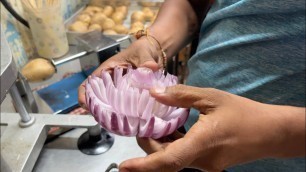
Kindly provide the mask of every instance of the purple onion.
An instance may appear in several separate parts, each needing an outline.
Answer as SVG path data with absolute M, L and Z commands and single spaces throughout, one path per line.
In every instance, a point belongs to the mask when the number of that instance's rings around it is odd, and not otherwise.
M 163 75 L 162 71 L 153 72 L 153 71 L 147 68 L 140 68 L 136 69 L 128 68 L 127 73 L 123 75 L 123 68 L 115 68 L 113 79 L 109 73 L 105 71 L 102 72 L 100 77 L 94 76 L 89 77 L 85 85 L 86 91 L 86 102 L 87 106 L 97 122 L 104 128 L 110 132 L 125 136 L 129 136 L 150 137 L 156 139 L 171 134 L 178 128 L 184 124 L 188 116 L 188 110 L 184 108 L 180 108 L 163 105 L 150 96 L 149 91 L 150 88 L 172 86 L 177 84 L 177 77 L 170 74 Z

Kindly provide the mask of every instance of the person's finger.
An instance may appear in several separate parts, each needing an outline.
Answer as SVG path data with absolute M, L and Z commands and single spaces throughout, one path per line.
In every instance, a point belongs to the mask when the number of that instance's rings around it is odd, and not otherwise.
M 93 75 L 100 76 L 102 71 L 106 71 L 107 72 L 112 73 L 113 69 L 116 67 L 118 67 L 127 68 L 129 64 L 128 63 L 123 61 L 124 60 L 119 60 L 119 59 L 121 55 L 118 54 L 113 57 L 109 59 L 103 63 L 95 70 L 94 71 L 91 75 Z
M 164 160 L 165 155 L 167 157 L 163 152 L 156 152 L 156 153 L 146 156 L 148 157 L 140 158 L 136 158 L 127 160 L 123 162 L 119 165 L 119 171 L 122 172 L 153 172 L 158 171 L 163 172 L 167 171 L 164 169 L 162 171 L 162 167 L 165 162 Z M 168 169 L 166 170 L 170 172 L 170 170 Z
M 123 52 L 114 56 L 107 60 L 103 63 L 96 69 L 95 68 L 94 72 L 90 75 L 101 76 L 101 72 L 104 71 L 111 73 L 115 67 L 127 68 L 130 65 L 135 65 L 135 64 L 131 64 L 132 62 L 137 64 L 136 65 L 136 67 L 143 66 L 147 67 L 153 70 L 157 70 L 158 69 L 158 65 L 154 60 L 153 58 L 148 55 L 141 58 L 137 56 L 138 57 L 129 57 L 132 55 L 127 55 L 130 53 Z M 78 101 L 81 107 L 85 108 L 86 110 L 85 97 L 85 90 L 84 86 L 85 80 L 79 88 L 78 91 L 79 96 L 78 97 Z M 129 60 L 133 59 L 132 60 L 132 61 Z
M 85 99 L 85 84 L 84 86 L 85 81 L 79 86 L 78 91 L 78 102 L 81 107 L 87 110 L 88 110 L 88 109 L 85 102 L 86 102 Z
M 140 65 L 138 66 L 141 67 L 146 67 L 154 71 L 156 71 L 160 68 L 159 67 L 158 63 L 157 63 L 154 61 L 150 59 L 146 61 L 145 61 Z
M 155 57 L 156 55 L 152 52 L 148 51 L 144 51 L 142 52 L 133 52 L 133 54 L 129 54 L 127 58 L 125 58 L 126 62 L 130 64 L 135 67 L 146 67 L 154 71 L 156 71 L 161 67 L 158 63 L 157 61 L 159 56 Z M 156 58 L 157 60 L 155 60 Z
M 137 50 L 131 49 L 133 50 L 124 50 L 121 52 L 110 58 L 101 64 L 92 74 L 98 76 L 100 75 L 102 70 L 111 73 L 115 67 L 119 67 L 126 68 L 129 66 L 138 67 L 145 67 L 149 68 L 154 71 L 158 70 L 159 66 L 157 62 L 155 61 L 153 52 L 141 50 L 143 48 Z
M 120 171 L 143 172 L 153 172 L 157 171 L 161 172 L 165 171 L 166 172 L 174 172 L 178 171 L 191 163 L 197 156 L 197 148 L 198 147 L 194 146 L 193 140 L 187 139 L 181 139 L 169 144 L 165 150 L 158 151 L 143 158 L 138 158 L 127 160 L 120 164 Z
M 156 140 L 149 138 L 141 138 L 137 137 L 137 142 L 140 147 L 148 154 L 149 154 L 159 151 L 163 150 L 165 146 L 164 144 Z
M 176 130 L 177 131 L 175 131 L 171 134 L 158 139 L 157 140 L 162 143 L 171 142 L 172 142 L 181 138 L 184 137 L 184 134 L 183 134 Z
M 183 85 L 175 85 L 175 86 L 160 88 L 154 88 L 150 90 L 150 94 L 158 101 L 162 103 L 170 106 L 174 106 L 186 108 L 191 108 L 191 107 L 195 108 L 199 110 L 203 113 L 208 109 L 210 109 L 216 107 L 220 102 L 220 101 L 224 95 L 219 90 L 208 88 L 201 88 Z
M 171 134 L 168 136 L 167 137 L 173 140 L 176 140 L 184 137 L 184 134 L 180 132 L 177 130 L 175 131 Z
M 160 151 L 164 149 L 168 146 L 168 144 L 174 141 L 183 137 L 185 135 L 177 131 L 175 131 L 175 132 L 169 135 L 156 140 L 154 139 L 148 138 L 144 138 L 136 137 L 138 145 L 148 154 L 154 153 L 155 152 Z
M 134 45 L 130 47 L 123 53 L 123 55 L 124 59 L 129 63 L 136 67 L 145 67 L 149 68 L 154 71 L 156 71 L 160 68 L 162 67 L 162 63 L 159 59 L 160 56 L 159 53 L 154 45 L 151 45 L 147 38 L 141 38 L 132 44 Z

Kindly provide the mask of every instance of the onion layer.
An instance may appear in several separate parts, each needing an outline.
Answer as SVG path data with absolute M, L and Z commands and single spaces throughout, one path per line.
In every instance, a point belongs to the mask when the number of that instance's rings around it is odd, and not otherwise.
M 94 76 L 90 76 L 85 84 L 86 92 L 86 102 L 87 106 L 97 122 L 104 128 L 110 132 L 125 136 L 131 136 L 148 137 L 156 139 L 171 134 L 178 128 L 184 124 L 188 116 L 188 109 L 166 106 L 156 101 L 149 93 L 149 88 L 173 86 L 177 84 L 177 77 L 170 74 L 163 75 L 162 71 L 153 72 L 153 71 L 147 68 L 140 68 L 136 69 L 128 68 L 126 74 L 123 74 L 123 68 L 115 68 L 114 71 L 113 80 L 109 73 L 105 71 L 102 72 L 100 77 Z

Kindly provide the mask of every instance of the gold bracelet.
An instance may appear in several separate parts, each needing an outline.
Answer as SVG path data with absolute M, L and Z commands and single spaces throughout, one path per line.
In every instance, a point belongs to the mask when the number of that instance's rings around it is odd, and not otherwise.
M 150 40 L 152 39 L 156 41 L 158 45 L 160 50 L 161 50 L 162 62 L 163 67 L 164 71 L 164 73 L 166 73 L 167 63 L 167 58 L 165 50 L 163 49 L 160 43 L 155 37 L 148 33 L 149 32 L 147 28 L 146 30 L 141 30 L 137 31 L 134 35 L 136 39 L 140 39 L 142 36 L 146 36 L 146 37 L 149 41 L 151 45 L 154 45 L 152 41 Z

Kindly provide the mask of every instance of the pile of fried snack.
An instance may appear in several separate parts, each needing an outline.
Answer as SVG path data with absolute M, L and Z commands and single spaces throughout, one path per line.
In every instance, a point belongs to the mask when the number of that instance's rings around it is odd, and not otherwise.
M 130 16 L 130 20 L 126 20 L 128 16 L 128 6 L 123 5 L 119 6 L 113 6 L 107 5 L 102 7 L 98 6 L 91 6 L 86 7 L 83 11 L 79 13 L 74 22 L 69 26 L 69 30 L 75 32 L 83 33 L 88 32 L 95 30 L 100 31 L 107 35 L 124 34 L 134 33 L 144 28 L 146 24 L 151 23 L 156 19 L 157 12 L 148 7 L 143 7 L 141 10 L 133 11 Z M 125 20 L 131 22 L 125 25 L 130 25 L 125 27 L 124 22 Z

